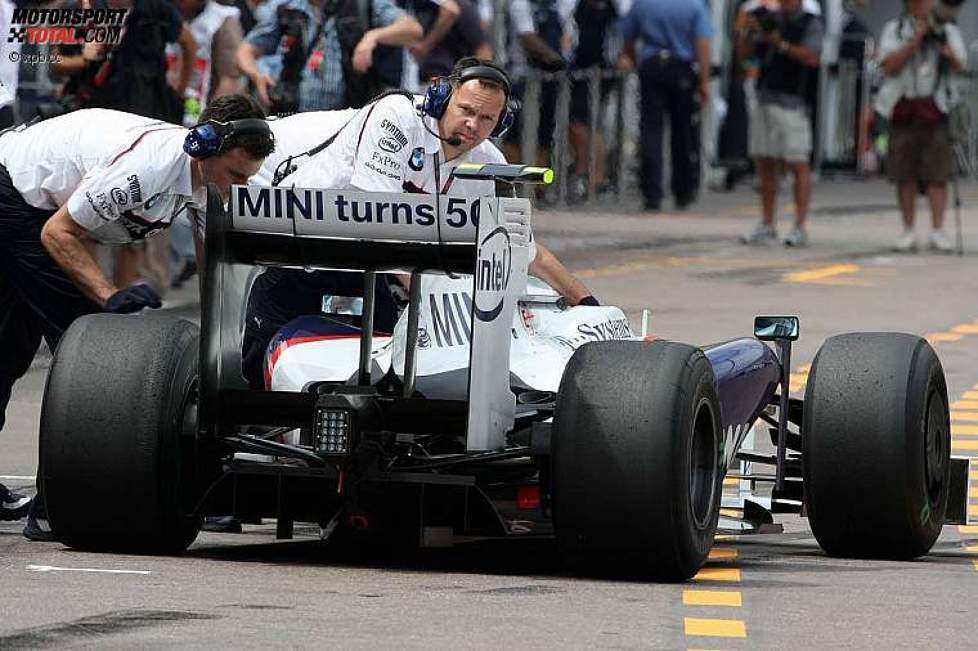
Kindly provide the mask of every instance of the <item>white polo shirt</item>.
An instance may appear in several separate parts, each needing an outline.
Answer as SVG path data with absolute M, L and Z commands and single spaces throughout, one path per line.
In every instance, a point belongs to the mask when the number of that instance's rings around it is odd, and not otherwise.
M 66 204 L 71 217 L 98 241 L 106 243 L 125 243 L 141 239 L 169 225 L 174 217 L 182 211 L 202 209 L 206 204 L 206 190 L 202 187 L 194 194 L 191 179 L 191 159 L 182 149 L 188 129 L 152 119 L 107 109 L 84 109 L 17 129 L 0 136 L 0 162 L 7 170 L 15 187 L 29 205 L 53 211 Z
M 249 183 L 254 185 L 271 186 L 274 179 L 274 175 L 280 164 L 290 156 L 298 156 L 310 150 L 328 139 L 341 130 L 357 113 L 357 108 L 328 111 L 313 111 L 298 113 L 280 118 L 269 118 L 267 122 L 275 138 L 275 151 L 264 160 L 257 174 L 249 179 Z M 309 161 L 309 157 L 304 156 L 293 160 L 293 165 L 297 167 Z

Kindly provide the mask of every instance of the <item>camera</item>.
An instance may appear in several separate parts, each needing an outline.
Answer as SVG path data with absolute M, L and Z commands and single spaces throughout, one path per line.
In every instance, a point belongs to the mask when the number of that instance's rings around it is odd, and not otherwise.
M 751 13 L 757 22 L 762 32 L 767 33 L 775 31 L 780 27 L 782 20 L 780 13 L 769 9 L 765 7 L 761 7 Z

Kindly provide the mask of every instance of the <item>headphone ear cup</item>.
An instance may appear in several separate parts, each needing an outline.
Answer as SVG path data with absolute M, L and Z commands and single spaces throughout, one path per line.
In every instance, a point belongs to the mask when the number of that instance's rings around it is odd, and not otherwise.
M 185 138 L 183 148 L 186 153 L 193 158 L 198 159 L 203 159 L 211 156 L 219 151 L 223 138 L 218 132 L 212 124 L 205 123 L 194 127 L 190 130 Z
M 436 77 L 432 79 L 428 86 L 422 108 L 423 112 L 427 115 L 437 119 L 441 119 L 452 93 L 451 84 L 447 78 Z
M 502 136 L 511 128 L 515 121 L 516 115 L 519 109 L 518 103 L 513 100 L 509 100 L 496 126 L 491 134 L 491 137 L 497 138 Z

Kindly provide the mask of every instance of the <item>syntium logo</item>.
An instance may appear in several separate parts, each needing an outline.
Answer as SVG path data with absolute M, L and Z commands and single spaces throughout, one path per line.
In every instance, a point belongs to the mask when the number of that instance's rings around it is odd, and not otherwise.
M 476 317 L 485 322 L 490 322 L 496 319 L 502 311 L 512 272 L 512 248 L 508 231 L 501 226 L 488 233 L 480 244 L 477 258 L 475 280 L 476 292 L 473 310 Z

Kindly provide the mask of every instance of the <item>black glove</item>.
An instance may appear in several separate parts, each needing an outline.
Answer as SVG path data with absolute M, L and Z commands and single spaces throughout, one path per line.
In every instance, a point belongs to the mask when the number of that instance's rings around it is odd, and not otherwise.
M 577 305 L 590 306 L 600 306 L 600 304 L 596 298 L 592 295 L 588 295 L 583 298 L 579 301 Z
M 160 308 L 162 303 L 160 298 L 149 284 L 137 284 L 120 290 L 113 294 L 108 300 L 105 306 L 105 311 L 115 313 L 130 313 L 139 311 L 146 307 L 153 308 Z

